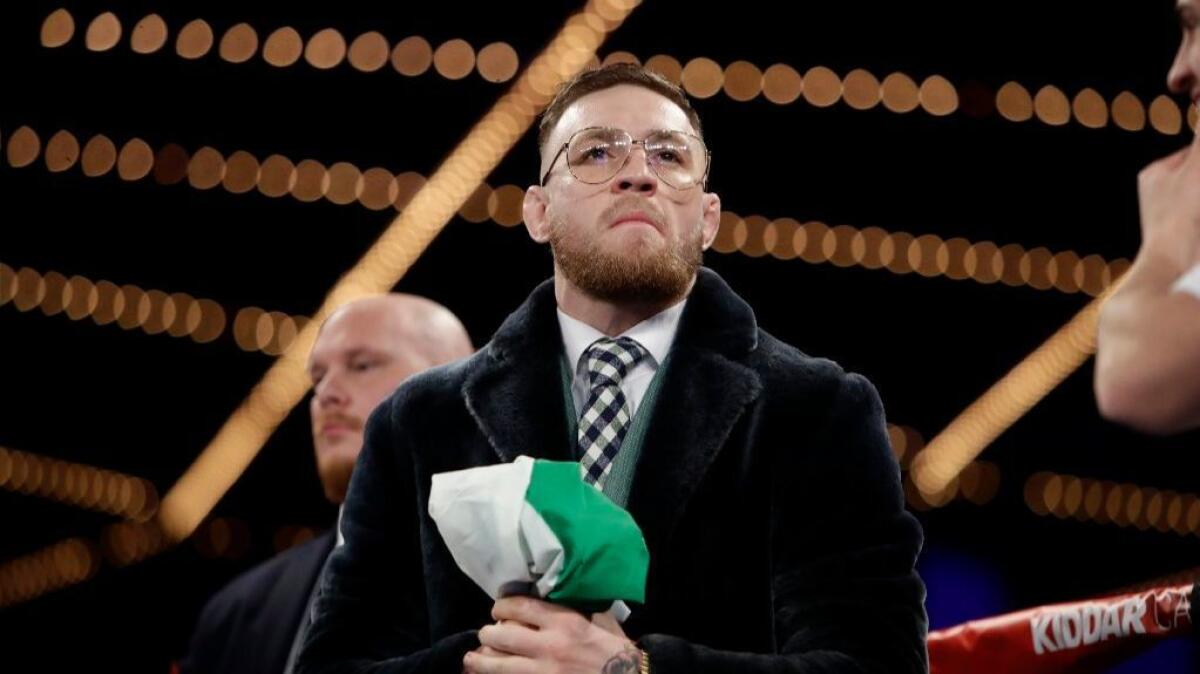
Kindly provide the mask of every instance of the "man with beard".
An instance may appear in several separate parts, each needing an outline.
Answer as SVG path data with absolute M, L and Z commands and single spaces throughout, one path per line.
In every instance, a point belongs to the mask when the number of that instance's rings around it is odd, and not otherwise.
M 700 267 L 701 255 L 717 234 L 721 200 L 706 189 L 709 159 L 698 117 L 677 87 L 638 66 L 620 65 L 587 72 L 565 85 L 544 113 L 540 129 L 541 182 L 527 190 L 523 216 L 532 239 L 552 245 L 554 272 L 500 328 L 488 346 L 466 361 L 415 377 L 381 406 L 368 424 L 367 443 L 348 496 L 342 528 L 347 543 L 332 555 L 299 666 L 301 672 L 917 672 L 926 670 L 924 588 L 914 569 L 922 532 L 904 508 L 898 469 L 888 444 L 880 400 L 867 380 L 789 347 L 757 328 L 753 312 L 715 273 Z M 585 614 L 526 596 L 492 600 L 458 569 L 427 512 L 432 474 L 511 461 L 519 455 L 579 462 L 581 477 L 631 513 L 644 535 L 651 558 L 645 600 L 621 626 L 605 614 Z
M 1149 433 L 1168 434 L 1200 428 L 1200 321 L 1200 136 L 1192 135 L 1188 146 L 1147 166 L 1139 175 L 1138 182 L 1142 243 L 1136 259 L 1117 290 L 1103 306 L 1099 324 L 1095 380 L 1095 391 L 1100 412 L 1106 417 Z M 1183 36 L 1167 77 L 1168 89 L 1177 94 L 1186 94 L 1194 105 L 1200 104 L 1200 1 L 1178 0 L 1176 7 Z
M 324 322 L 312 348 L 308 369 L 314 386 L 310 410 L 317 469 L 326 497 L 334 504 L 342 505 L 354 466 L 363 444 L 363 426 L 370 412 L 405 379 L 418 371 L 470 355 L 472 348 L 465 329 L 451 312 L 430 300 L 410 295 L 392 294 L 359 300 L 340 307 Z M 283 672 L 294 649 L 315 582 L 336 538 L 331 530 L 240 575 L 206 603 L 180 669 L 186 674 L 207 672 L 261 674 Z

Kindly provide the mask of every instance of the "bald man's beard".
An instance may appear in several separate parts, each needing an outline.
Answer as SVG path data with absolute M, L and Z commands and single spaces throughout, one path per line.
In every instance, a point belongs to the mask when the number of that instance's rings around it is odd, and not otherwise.
M 687 237 L 674 247 L 670 243 L 661 250 L 653 253 L 639 251 L 634 255 L 622 256 L 603 249 L 596 240 L 587 240 L 576 228 L 574 232 L 562 217 L 552 217 L 549 240 L 555 262 L 568 281 L 593 298 L 617 304 L 666 304 L 683 298 L 689 289 L 702 260 L 701 228 L 696 227 L 693 235 Z
M 335 453 L 317 456 L 318 473 L 326 498 L 333 503 L 339 505 L 344 502 L 355 465 L 354 458 Z

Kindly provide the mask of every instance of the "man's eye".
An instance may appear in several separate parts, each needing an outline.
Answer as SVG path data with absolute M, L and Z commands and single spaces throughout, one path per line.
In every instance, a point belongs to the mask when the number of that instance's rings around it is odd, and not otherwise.
M 683 163 L 682 157 L 676 152 L 673 150 L 666 149 L 660 150 L 655 154 L 656 159 L 663 163 L 676 164 Z
M 576 164 L 581 164 L 590 163 L 592 164 L 605 162 L 612 157 L 611 147 L 601 144 L 581 149 L 577 157 Z

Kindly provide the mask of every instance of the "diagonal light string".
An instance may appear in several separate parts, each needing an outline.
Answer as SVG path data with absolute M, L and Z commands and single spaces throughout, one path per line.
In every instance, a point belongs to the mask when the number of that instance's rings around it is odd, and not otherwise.
M 1067 323 L 1005 375 L 961 413 L 914 458 L 912 466 L 913 480 L 922 493 L 932 495 L 947 489 L 957 475 L 1001 434 L 1015 423 L 1088 360 L 1096 351 L 1096 332 L 1100 309 L 1121 283 L 1118 279 L 1099 296 L 1090 302 Z
M 127 563 L 146 558 L 189 536 L 249 465 L 275 429 L 306 394 L 310 386 L 304 366 L 320 323 L 338 306 L 358 298 L 390 290 L 533 123 L 560 85 L 585 67 L 608 34 L 619 28 L 640 0 L 590 0 L 583 10 L 571 16 L 545 49 L 521 75 L 518 81 L 467 134 L 403 211 L 356 264 L 333 287 L 318 310 L 290 347 L 273 365 L 166 495 L 150 530 L 137 532 L 147 541 Z M 41 591 L 0 600 L 0 606 L 36 598 Z M 0 575 L 6 571 L 15 560 L 0 566 Z
M 158 519 L 169 539 L 177 541 L 190 535 L 246 468 L 282 420 L 302 400 L 310 385 L 305 372 L 305 362 L 321 323 L 335 308 L 355 299 L 390 290 L 522 136 L 562 82 L 582 69 L 608 34 L 619 25 L 634 7 L 631 1 L 603 0 L 589 4 L 578 18 L 572 17 L 543 53 L 535 59 L 510 91 L 477 123 L 363 257 L 334 286 L 319 309 L 291 346 L 275 363 L 164 498 Z

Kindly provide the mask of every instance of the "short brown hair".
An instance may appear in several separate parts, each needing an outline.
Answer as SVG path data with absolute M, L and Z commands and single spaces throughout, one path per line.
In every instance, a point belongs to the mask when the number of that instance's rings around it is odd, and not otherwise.
M 551 133 L 566 109 L 577 100 L 588 94 L 620 85 L 633 85 L 648 89 L 665 97 L 684 111 L 698 136 L 702 136 L 700 120 L 683 91 L 660 74 L 633 63 L 618 63 L 598 68 L 586 70 L 563 84 L 541 116 L 538 134 L 538 150 L 543 149 Z

